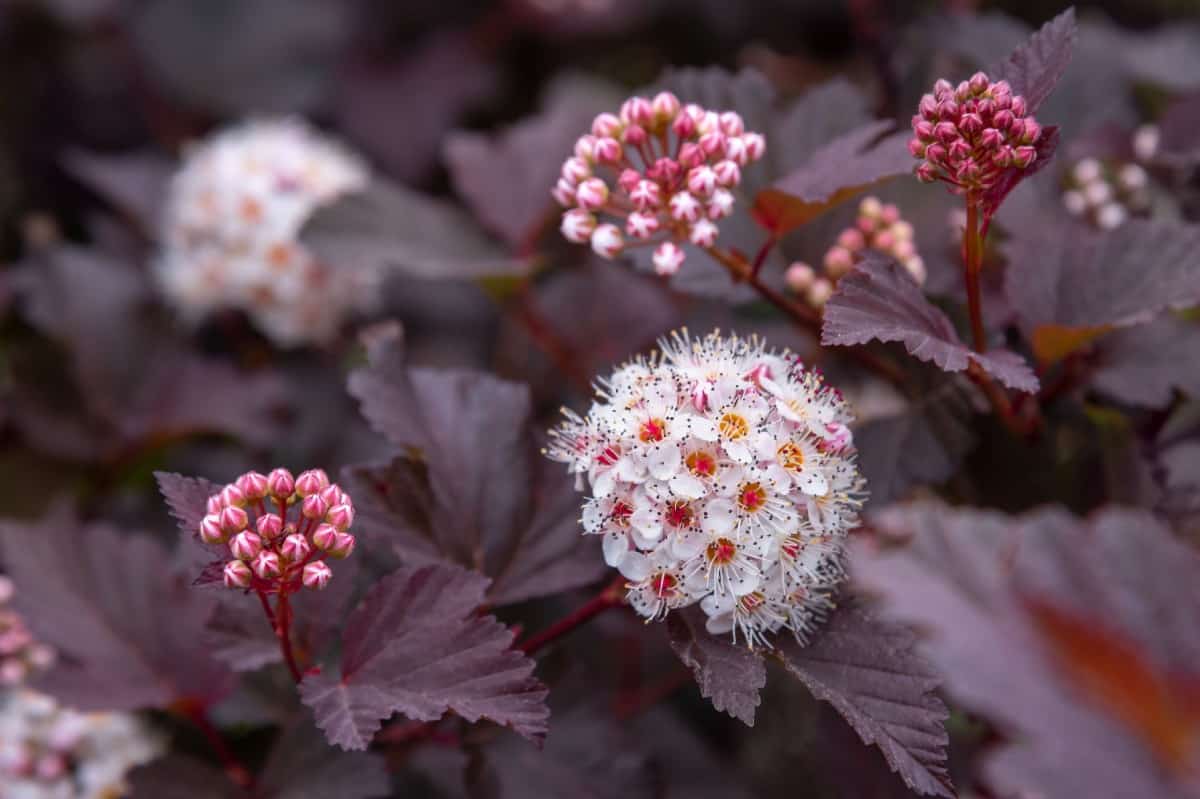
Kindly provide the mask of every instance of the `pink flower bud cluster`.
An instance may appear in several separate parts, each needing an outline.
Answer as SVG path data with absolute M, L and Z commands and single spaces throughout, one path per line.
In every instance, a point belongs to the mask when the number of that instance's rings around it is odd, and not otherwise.
M 1145 169 L 1136 163 L 1115 160 L 1105 161 L 1089 157 L 1077 161 L 1064 177 L 1062 200 L 1064 208 L 1073 216 L 1079 217 L 1104 230 L 1110 230 L 1120 226 L 1132 216 L 1143 214 L 1150 208 L 1149 177 Z
M 1024 169 L 1033 164 L 1037 155 L 1036 144 L 1041 136 L 1041 126 L 1027 112 L 1025 98 L 1013 94 L 1007 81 L 992 82 L 983 72 L 979 72 L 956 87 L 944 79 L 937 81 L 932 94 L 923 95 L 919 105 L 919 113 L 912 118 L 913 137 L 909 143 L 909 151 L 922 162 L 916 168 L 916 177 L 925 182 L 944 181 L 958 194 L 975 194 L 987 191 L 1010 169 Z
M 913 226 L 902 218 L 899 208 L 893 204 L 885 204 L 872 195 L 861 200 L 855 223 L 840 233 L 835 244 L 826 252 L 823 262 L 823 274 L 819 275 L 812 267 L 803 262 L 794 262 L 785 273 L 785 280 L 790 290 L 803 297 L 815 308 L 821 308 L 831 295 L 839 279 L 847 273 L 866 249 L 873 249 L 891 256 L 901 263 L 919 284 L 923 284 L 926 278 L 925 263 L 915 249 Z
M 12 581 L 8 577 L 0 576 L 0 687 L 10 687 L 22 684 L 29 675 L 52 665 L 56 657 L 54 649 L 35 640 L 21 617 L 9 604 L 15 591 Z
M 370 308 L 377 295 L 379 276 L 364 270 L 337 270 L 322 262 L 298 239 L 301 228 L 316 209 L 367 186 L 370 176 L 363 161 L 296 119 L 274 119 L 248 122 L 219 132 L 191 149 L 171 183 L 162 229 L 162 252 L 156 263 L 157 278 L 165 294 L 186 318 L 195 320 L 221 309 L 241 309 L 268 336 L 280 345 L 292 346 L 327 340 L 353 311 Z
M 206 544 L 223 547 L 231 557 L 224 567 L 224 584 L 230 588 L 255 590 L 265 593 L 290 593 L 301 588 L 323 589 L 333 575 L 327 560 L 347 558 L 355 548 L 355 537 L 348 532 L 355 514 L 351 498 L 320 469 L 306 471 L 295 477 L 286 469 L 278 468 L 266 475 L 249 471 L 210 497 L 199 530 L 200 539 Z
M 742 119 L 735 111 L 715 112 L 693 104 L 683 104 L 671 92 L 661 92 L 653 98 L 633 97 L 624 102 L 618 115 L 603 113 L 595 118 L 591 132 L 577 140 L 573 155 L 565 161 L 552 195 L 567 211 L 562 215 L 561 232 L 570 242 L 589 243 L 597 254 L 612 259 L 631 246 L 655 246 L 653 264 L 660 275 L 674 275 L 684 262 L 683 242 L 704 248 L 714 245 L 719 232 L 717 221 L 731 214 L 742 168 L 761 158 L 766 149 L 763 135 L 746 130 Z

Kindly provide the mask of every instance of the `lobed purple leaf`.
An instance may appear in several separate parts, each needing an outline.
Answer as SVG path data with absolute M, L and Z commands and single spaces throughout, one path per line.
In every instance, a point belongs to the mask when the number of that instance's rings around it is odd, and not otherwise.
M 668 633 L 671 646 L 682 662 L 691 669 L 702 696 L 710 700 L 714 708 L 740 720 L 748 726 L 753 726 L 756 709 L 760 703 L 759 691 L 766 685 L 766 671 L 762 656 L 750 648 L 735 645 L 727 636 L 714 636 L 705 629 L 705 618 L 698 608 L 694 607 L 668 614 Z
M 1098 341 L 1092 385 L 1095 389 L 1118 400 L 1143 407 L 1160 408 L 1170 404 L 1176 389 L 1194 397 L 1200 396 L 1200 370 L 1180 368 L 1181 364 L 1200 364 L 1200 325 L 1170 316 L 1164 316 L 1145 325 L 1119 330 L 1105 336 Z
M 1050 95 L 1069 65 L 1078 31 L 1075 19 L 1075 12 L 1072 6 L 1048 22 L 1027 41 L 1017 48 L 1002 64 L 987 72 L 995 80 L 1003 79 L 1008 81 L 1015 95 L 1025 96 L 1028 112 L 1032 115 Z

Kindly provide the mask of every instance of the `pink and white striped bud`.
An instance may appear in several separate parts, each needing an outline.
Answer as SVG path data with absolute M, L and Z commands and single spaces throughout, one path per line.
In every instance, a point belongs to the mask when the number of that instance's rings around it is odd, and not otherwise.
M 896 243 L 895 239 L 890 230 L 884 230 L 877 233 L 873 242 L 873 246 L 877 249 L 887 252 L 891 251 Z
M 573 208 L 562 215 L 560 231 L 567 240 L 573 243 L 583 244 L 589 241 L 596 227 L 597 223 L 595 216 L 590 212 L 580 208 Z
M 710 247 L 714 245 L 719 232 L 717 225 L 708 219 L 702 218 L 694 223 L 690 228 L 689 237 L 690 241 L 697 246 L 702 247 Z
M 633 97 L 626 100 L 620 108 L 620 119 L 627 124 L 631 124 L 646 127 L 653 123 L 654 112 L 650 101 L 642 97 Z
M 336 538 L 339 531 L 330 524 L 324 523 L 317 526 L 312 535 L 312 542 L 318 549 L 327 550 L 336 544 Z
M 605 112 L 596 116 L 593 122 L 591 130 L 592 134 L 599 139 L 604 138 L 616 138 L 620 133 L 623 127 L 621 120 L 616 116 L 610 113 Z
M 227 507 L 222 509 L 218 517 L 221 530 L 226 536 L 236 534 L 247 528 L 249 521 L 246 511 L 239 507 Z
M 236 484 L 228 484 L 220 492 L 221 501 L 224 506 L 231 507 L 242 507 L 247 504 L 247 500 L 245 496 Z
M 765 139 L 762 135 L 756 132 L 745 133 L 741 138 L 746 148 L 746 155 L 750 161 L 759 161 L 765 154 L 766 146 Z
M 286 537 L 280 546 L 279 553 L 283 559 L 292 563 L 303 561 L 312 552 L 312 547 L 308 539 L 304 536 L 300 534 L 293 534 Z
M 319 495 L 330 507 L 349 502 L 349 499 L 337 484 L 332 483 L 321 491 Z
M 607 223 L 598 225 L 593 233 L 591 240 L 592 249 L 598 255 L 607 259 L 612 259 L 621 253 L 624 247 L 624 239 L 620 229 L 613 224 Z
M 639 147 L 645 143 L 649 138 L 645 128 L 639 125 L 628 125 L 624 131 L 621 138 L 622 142 L 627 145 L 633 147 Z
M 224 531 L 220 523 L 219 514 L 208 514 L 202 520 L 200 524 L 199 532 L 201 540 L 207 544 L 214 545 L 223 543 L 228 539 L 228 535 Z
M 660 125 L 675 119 L 680 110 L 681 105 L 679 100 L 672 92 L 664 91 L 657 94 L 653 99 L 651 105 L 653 114 L 656 122 Z
M 627 193 L 633 192 L 633 190 L 642 179 L 642 175 L 636 170 L 632 168 L 625 168 L 620 174 L 617 181 L 618 186 Z
M 743 135 L 745 131 L 743 119 L 739 114 L 733 111 L 726 111 L 719 114 L 719 126 L 721 131 L 728 137 L 735 137 Z
M 356 545 L 356 540 L 354 536 L 348 533 L 337 533 L 334 544 L 328 550 L 329 556 L 338 559 L 343 559 L 349 556 L 353 551 Z
M 679 166 L 683 169 L 690 169 L 705 163 L 707 156 L 697 142 L 688 141 L 681 146 L 677 159 Z
M 654 251 L 652 259 L 656 274 L 663 276 L 670 276 L 677 273 L 685 259 L 685 253 L 675 242 L 667 241 L 660 244 Z
M 282 519 L 278 514 L 272 513 L 268 513 L 259 517 L 256 522 L 256 530 L 261 539 L 268 541 L 272 541 L 278 538 L 283 533 L 284 527 Z
M 561 173 L 562 178 L 576 185 L 582 181 L 592 176 L 592 169 L 590 164 L 584 159 L 577 157 L 571 157 L 564 162 Z
M 926 120 L 932 121 L 936 118 L 937 100 L 932 94 L 925 94 L 921 99 L 918 106 L 920 115 Z
M 839 246 L 853 252 L 863 249 L 866 245 L 866 240 L 862 232 L 855 228 L 846 228 L 838 237 L 837 242 Z
M 609 190 L 607 184 L 599 178 L 589 178 L 581 183 L 576 191 L 576 201 L 580 208 L 591 211 L 602 208 L 609 199 Z
M 333 574 L 331 568 L 323 561 L 316 561 L 305 565 L 302 571 L 302 583 L 304 587 L 317 590 L 323 590 L 332 578 Z
M 726 189 L 716 189 L 708 200 L 706 208 L 706 214 L 709 219 L 715 220 L 726 217 L 732 214 L 734 203 L 734 195 Z
M 353 524 L 355 513 L 352 505 L 344 503 L 331 507 L 324 520 L 340 531 L 345 531 Z
M 581 159 L 590 164 L 594 158 L 594 150 L 596 141 L 596 137 L 590 134 L 585 134 L 577 140 L 573 149 L 574 157 Z
M 815 272 L 809 264 L 797 261 L 791 264 L 785 272 L 785 283 L 792 292 L 800 294 L 806 291 L 816 278 Z
M 206 501 L 206 514 L 217 515 L 224 506 L 224 503 L 222 502 L 220 492 L 209 497 Z
M 824 257 L 824 266 L 826 273 L 835 278 L 839 278 L 848 272 L 853 264 L 853 255 L 846 249 L 839 246 L 834 246 L 828 250 Z
M 635 207 L 640 211 L 647 211 L 656 210 L 661 206 L 662 198 L 661 190 L 658 184 L 650 180 L 639 179 L 636 184 L 630 192 L 630 198 Z
M 744 137 L 731 137 L 726 141 L 725 158 L 742 167 L 746 166 L 750 161 L 749 152 Z
M 703 134 L 698 142 L 700 149 L 704 152 L 706 156 L 721 158 L 727 156 L 726 145 L 729 138 L 723 133 L 718 130 Z
M 230 552 L 236 558 L 243 561 L 249 561 L 254 559 L 262 549 L 262 540 L 257 534 L 246 529 L 232 538 L 229 545 Z
M 286 499 L 290 497 L 295 489 L 295 481 L 290 471 L 282 468 L 278 468 L 271 471 L 268 476 L 268 491 L 271 496 L 277 499 Z
M 899 207 L 892 203 L 888 203 L 881 206 L 880 213 L 880 219 L 886 225 L 892 225 L 899 221 L 901 217 Z
M 817 278 L 808 289 L 806 293 L 806 298 L 811 305 L 818 308 L 823 307 L 833 293 L 833 285 L 827 278 Z
M 304 518 L 311 520 L 320 520 L 324 518 L 329 509 L 329 505 L 319 495 L 316 494 L 305 497 L 302 503 L 301 513 Z
M 660 229 L 660 221 L 657 214 L 634 211 L 628 217 L 626 223 L 626 234 L 638 239 L 647 239 Z
M 234 560 L 229 562 L 224 566 L 223 573 L 223 583 L 227 588 L 238 589 L 244 589 L 249 587 L 253 578 L 253 574 L 251 568 L 244 562 L 240 560 Z
M 736 162 L 732 160 L 727 159 L 717 162 L 713 168 L 717 182 L 720 186 L 728 188 L 736 186 L 740 183 L 741 177 L 741 172 L 740 168 Z
M 1013 165 L 1019 168 L 1027 168 L 1035 162 L 1037 154 L 1036 149 L 1031 146 L 1025 145 L 1014 148 L 1012 159 Z
M 261 550 L 254 559 L 251 567 L 255 575 L 264 580 L 269 580 L 280 576 L 282 570 L 279 555 L 271 550 Z
M 563 178 L 559 178 L 555 186 L 551 191 L 552 198 L 561 206 L 570 208 L 574 206 L 575 202 L 575 193 L 576 187 Z
M 260 500 L 266 496 L 268 488 L 266 475 L 253 471 L 244 474 L 237 479 L 236 484 L 239 489 L 247 500 L 252 501 Z
M 601 164 L 617 164 L 622 158 L 622 148 L 621 144 L 617 139 L 610 137 L 597 138 L 593 148 L 594 156 L 594 161 Z
M 700 218 L 702 210 L 700 202 L 691 194 L 687 192 L 678 192 L 672 196 L 668 203 L 671 217 L 677 221 L 692 223 Z
M 320 469 L 312 469 L 301 473 L 296 479 L 295 486 L 296 493 L 303 497 L 307 497 L 318 494 L 331 484 L 326 473 Z
M 702 198 L 708 197 L 717 188 L 717 176 L 715 171 L 706 164 L 692 168 L 688 173 L 687 182 L 688 189 L 692 194 Z
M 684 140 L 692 138 L 696 133 L 696 120 L 691 116 L 685 113 L 680 113 L 674 120 L 672 124 L 672 130 L 680 140 Z

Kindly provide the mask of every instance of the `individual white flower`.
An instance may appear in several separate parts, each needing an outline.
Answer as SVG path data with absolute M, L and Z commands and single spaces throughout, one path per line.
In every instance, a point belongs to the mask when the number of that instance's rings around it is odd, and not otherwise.
M 650 620 L 697 602 L 709 618 L 709 628 L 756 646 L 769 646 L 773 633 L 785 628 L 803 642 L 828 608 L 833 590 L 843 574 L 841 563 L 845 534 L 856 525 L 865 485 L 856 468 L 849 412 L 840 394 L 786 352 L 769 351 L 761 341 L 713 334 L 696 340 L 682 330 L 660 341 L 660 352 L 628 362 L 597 382 L 597 398 L 585 418 L 565 410 L 566 419 L 552 434 L 546 455 L 566 464 L 579 489 L 590 492 L 582 507 L 584 533 L 602 536 L 605 561 L 627 579 L 630 606 Z
M 186 317 L 195 321 L 222 307 L 244 310 L 264 332 L 283 346 L 326 340 L 351 312 L 370 307 L 377 293 L 379 276 L 362 271 L 336 270 L 321 262 L 297 239 L 302 226 L 317 208 L 368 185 L 369 176 L 363 161 L 295 119 L 254 120 L 222 131 L 192 147 L 171 182 L 163 220 L 162 249 L 156 261 L 157 278 L 164 292 Z

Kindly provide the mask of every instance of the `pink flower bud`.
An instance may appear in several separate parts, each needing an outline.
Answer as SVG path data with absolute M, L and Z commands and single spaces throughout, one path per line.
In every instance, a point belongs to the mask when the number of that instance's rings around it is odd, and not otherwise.
M 978 133 L 983 129 L 983 122 L 978 114 L 968 113 L 961 116 L 958 125 L 959 129 L 968 136 L 973 136 Z
M 959 139 L 959 134 L 958 129 L 954 123 L 947 121 L 937 123 L 934 129 L 934 137 L 943 144 L 947 145 Z
M 889 231 L 885 230 L 876 235 L 872 245 L 875 248 L 884 251 L 889 251 L 895 243 L 895 238 Z
M 245 530 L 249 522 L 247 513 L 241 507 L 227 507 L 222 509 L 218 517 L 221 530 L 226 535 L 232 535 Z
M 918 138 L 909 139 L 908 145 L 908 149 L 911 155 L 916 158 L 922 158 L 925 154 L 927 145 Z
M 590 163 L 594 158 L 594 149 L 597 138 L 590 134 L 586 134 L 577 140 L 573 150 L 574 156 Z
M 199 529 L 201 540 L 208 544 L 214 545 L 224 543 L 228 537 L 222 528 L 220 521 L 219 514 L 208 514 L 202 520 Z
M 969 97 L 971 93 L 970 84 L 966 81 L 961 81 L 955 89 L 954 96 L 955 94 L 955 99 L 961 103 Z
M 883 223 L 890 226 L 900 220 L 901 216 L 898 206 L 892 203 L 888 203 L 881 206 L 880 217 Z
M 920 115 L 925 119 L 931 121 L 935 120 L 937 109 L 937 101 L 932 94 L 925 94 L 921 99 L 918 106 Z
M 713 169 L 718 185 L 725 187 L 732 187 L 736 186 L 740 183 L 741 177 L 740 167 L 735 161 L 726 159 L 716 163 Z
M 265 497 L 268 489 L 266 476 L 254 471 L 246 473 L 239 477 L 236 484 L 247 500 L 258 500 Z
M 899 240 L 890 245 L 891 250 L 891 254 L 901 261 L 908 259 L 915 255 L 915 244 L 910 240 Z
M 860 230 L 853 228 L 848 228 L 838 235 L 837 243 L 842 247 L 852 252 L 863 249 L 866 245 L 865 237 Z
M 594 120 L 591 129 L 593 135 L 599 138 L 615 138 L 620 132 L 623 126 L 621 120 L 616 116 L 608 112 L 599 114 Z
M 219 514 L 220 510 L 224 507 L 224 503 L 222 502 L 220 493 L 210 496 L 206 501 L 206 513 L 214 515 Z
M 934 123 L 914 116 L 914 123 L 912 127 L 915 135 L 921 142 L 927 143 L 933 139 Z
M 728 138 L 726 135 L 717 130 L 702 135 L 698 142 L 701 149 L 707 156 L 714 157 L 724 157 Z
M 643 127 L 639 125 L 628 125 L 622 135 L 622 142 L 633 147 L 637 147 L 645 143 L 648 139 L 648 135 Z
M 592 211 L 603 207 L 609 198 L 609 191 L 606 183 L 598 178 L 589 178 L 581 183 L 576 192 L 576 201 L 581 209 Z
M 596 139 L 594 147 L 594 159 L 597 163 L 604 164 L 616 164 L 622 159 L 622 145 L 614 138 L 606 137 Z
M 222 504 L 229 507 L 241 507 L 245 505 L 247 501 L 245 496 L 235 483 L 224 486 L 220 493 Z
M 328 565 L 323 561 L 315 561 L 305 565 L 302 571 L 302 584 L 307 588 L 319 590 L 325 588 L 333 576 L 332 571 Z
M 664 91 L 657 94 L 652 101 L 652 111 L 656 119 L 661 122 L 673 120 L 680 111 L 680 102 L 678 98 L 670 92 Z
M 958 181 L 963 183 L 976 181 L 981 176 L 982 170 L 979 164 L 972 159 L 968 158 L 962 161 L 956 170 L 955 176 Z
M 336 538 L 339 531 L 331 525 L 326 523 L 318 525 L 312 534 L 312 542 L 318 549 L 327 550 L 333 546 L 336 542 Z
M 591 244 L 594 252 L 604 258 L 609 259 L 615 258 L 624 249 L 624 242 L 622 234 L 619 228 L 612 224 L 605 223 L 597 226 L 591 238 Z
M 853 264 L 853 255 L 843 247 L 835 246 L 828 250 L 824 257 L 824 263 L 825 271 L 830 275 L 834 277 L 840 277 L 848 272 Z
M 803 262 L 795 262 L 790 265 L 785 273 L 785 282 L 789 289 L 795 293 L 799 294 L 804 292 L 814 281 L 816 277 L 815 272 L 811 266 Z
M 308 540 L 305 536 L 298 534 L 293 534 L 286 537 L 280 547 L 279 552 L 283 559 L 295 563 L 303 560 L 310 554 L 312 547 Z
M 637 170 L 630 168 L 625 168 L 620 174 L 617 181 L 618 186 L 627 193 L 631 192 L 643 178 L 641 174 Z
M 994 128 L 985 128 L 980 135 L 980 146 L 986 149 L 994 149 L 1002 143 L 1003 137 L 1001 133 Z
M 1013 165 L 1023 169 L 1029 167 L 1036 159 L 1037 153 L 1035 148 L 1031 146 L 1025 145 L 1015 148 L 1012 159 Z
M 1032 144 L 1036 142 L 1040 136 L 1041 132 L 1041 126 L 1033 119 L 1028 117 L 1023 119 L 1023 130 L 1019 138 L 1022 144 Z
M 947 98 L 940 101 L 937 108 L 937 116 L 939 120 L 953 122 L 957 120 L 959 112 L 958 104 L 951 99 Z
M 256 533 L 246 530 L 233 537 L 229 546 L 231 554 L 236 558 L 243 561 L 253 560 L 262 549 L 262 541 Z
M 818 308 L 823 307 L 833 293 L 833 285 L 827 278 L 818 278 L 809 288 L 806 294 L 806 298 L 811 305 Z
M 675 182 L 682 173 L 682 168 L 679 162 L 669 158 L 659 158 L 647 171 L 647 177 L 653 180 L 666 184 L 671 184 Z
M 964 141 L 960 139 L 955 141 L 950 145 L 948 153 L 948 160 L 950 164 L 957 164 L 970 156 L 970 146 Z
M 936 180 L 936 171 L 932 164 L 928 162 L 922 162 L 916 167 L 915 172 L 916 177 L 922 182 L 931 183 Z
M 692 138 L 696 132 L 696 120 L 689 115 L 685 114 L 680 114 L 674 120 L 672 124 L 672 129 L 678 138 L 682 140 L 686 140 Z
M 732 213 L 735 199 L 733 193 L 725 189 L 717 189 L 709 199 L 706 210 L 708 218 L 714 220 L 726 217 Z
M 628 216 L 626 223 L 626 233 L 634 238 L 647 239 L 660 229 L 660 222 L 657 214 L 635 211 Z
M 552 198 L 560 205 L 568 208 L 573 206 L 575 202 L 574 196 L 576 187 L 566 180 L 561 177 L 551 191 Z
M 579 244 L 588 243 L 597 223 L 595 216 L 586 210 L 579 208 L 574 208 L 563 213 L 560 228 L 563 235 L 568 241 Z
M 941 164 L 945 162 L 947 154 L 945 147 L 939 144 L 931 144 L 926 149 L 925 159 L 933 165 Z
M 1009 106 L 1013 114 L 1018 117 L 1023 117 L 1027 111 L 1027 106 L 1025 98 L 1019 95 L 1011 97 L 1011 101 Z
M 993 115 L 992 126 L 1000 130 L 1004 131 L 1008 130 L 1013 123 L 1014 119 L 1016 118 L 1012 112 L 1007 110 L 1002 110 Z
M 253 576 L 251 569 L 246 563 L 240 560 L 234 560 L 227 563 L 223 570 L 223 581 L 225 586 L 229 588 L 244 589 L 250 586 Z
M 296 480 L 295 487 L 296 492 L 302 497 L 307 497 L 318 494 L 331 484 L 327 475 L 322 469 L 312 469 L 304 472 L 299 475 Z
M 990 81 L 987 75 L 982 72 L 976 72 L 969 80 L 969 86 L 972 93 L 977 94 L 983 93 L 990 86 Z
M 740 136 L 744 133 L 744 122 L 740 115 L 733 111 L 725 111 L 719 115 L 719 122 L 720 130 L 729 137 Z
M 992 164 L 996 167 L 1003 169 L 1010 167 L 1013 163 L 1014 151 L 1012 147 L 1007 145 L 1001 145 L 995 152 L 992 158 Z
M 934 89 L 934 95 L 940 100 L 945 95 L 953 92 L 953 86 L 946 79 L 939 79 L 935 82 Z
M 645 127 L 651 123 L 653 116 L 653 111 L 650 101 L 642 97 L 632 97 L 624 102 L 620 109 L 620 119 L 627 124 L 634 124 Z
M 356 540 L 354 536 L 348 533 L 338 533 L 335 540 L 334 545 L 329 548 L 328 552 L 330 557 L 341 559 L 348 557 L 354 550 L 356 544 Z
M 750 161 L 748 150 L 743 137 L 734 137 L 727 140 L 725 155 L 726 159 L 732 161 L 740 166 L 746 166 Z
M 691 193 L 700 197 L 707 197 L 717 188 L 717 176 L 714 170 L 706 164 L 692 168 L 688 173 L 687 182 L 688 188 Z
M 256 525 L 256 529 L 261 539 L 271 541 L 279 537 L 283 531 L 283 523 L 281 518 L 278 514 L 272 513 L 261 515 L 257 520 Z
M 301 511 L 303 517 L 312 520 L 318 520 L 323 519 L 329 509 L 329 505 L 318 495 L 314 494 L 306 497 L 302 502 Z
M 252 569 L 255 575 L 264 580 L 269 580 L 279 576 L 281 573 L 281 564 L 278 554 L 269 550 L 261 550 L 253 560 Z
M 669 202 L 670 215 L 677 221 L 691 223 L 699 219 L 701 214 L 701 206 L 698 200 L 688 192 L 679 192 L 672 196 Z
M 747 158 L 751 161 L 756 161 L 762 158 L 765 154 L 766 145 L 765 139 L 761 134 L 754 132 L 750 132 L 741 137 L 741 141 L 745 144 Z
M 294 491 L 295 481 L 292 475 L 288 470 L 281 468 L 276 468 L 268 476 L 268 491 L 271 496 L 277 499 L 286 499 L 291 496 Z
M 352 525 L 354 519 L 355 513 L 352 505 L 344 503 L 331 507 L 326 516 L 326 521 L 340 531 L 344 531 Z
M 688 169 L 698 166 L 706 162 L 706 156 L 704 152 L 698 144 L 694 142 L 686 142 L 680 147 L 678 158 L 678 162 L 681 168 Z
M 650 180 L 640 179 L 629 193 L 631 201 L 639 211 L 657 210 L 661 204 L 661 191 L 658 184 Z
M 711 221 L 705 218 L 702 218 L 695 222 L 691 227 L 689 235 L 690 241 L 697 246 L 702 247 L 710 247 L 714 245 L 719 232 L 718 227 Z
M 592 170 L 590 164 L 584 159 L 577 157 L 570 157 L 564 163 L 561 172 L 562 178 L 574 184 L 576 184 L 592 175 Z
M 685 259 L 685 254 L 681 248 L 673 242 L 668 241 L 662 243 L 655 249 L 652 259 L 656 273 L 662 276 L 670 276 L 677 273 Z

